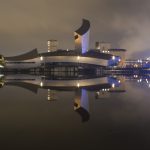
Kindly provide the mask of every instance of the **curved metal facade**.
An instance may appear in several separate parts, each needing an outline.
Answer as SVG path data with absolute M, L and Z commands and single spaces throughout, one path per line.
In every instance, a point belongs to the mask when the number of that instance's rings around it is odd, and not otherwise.
M 84 64 L 89 64 L 99 66 L 107 66 L 108 64 L 108 60 L 101 59 L 89 57 L 73 56 L 51 56 L 47 57 L 43 57 L 42 61 L 40 57 L 33 59 L 22 61 L 18 62 L 20 61 L 6 61 L 6 67 L 9 68 L 23 69 L 39 67 L 42 65 L 40 64 L 53 63 L 66 63 L 70 64 L 68 63 L 81 64 L 79 63 Z
M 101 66 L 107 66 L 108 64 L 108 60 L 100 59 L 89 57 L 73 56 L 68 56 L 70 57 L 66 56 L 52 56 L 48 57 L 45 57 L 44 60 L 45 63 L 50 62 L 60 62 L 64 63 L 62 62 L 73 63 L 78 63 L 76 64 L 80 63 L 85 64 L 89 64 Z

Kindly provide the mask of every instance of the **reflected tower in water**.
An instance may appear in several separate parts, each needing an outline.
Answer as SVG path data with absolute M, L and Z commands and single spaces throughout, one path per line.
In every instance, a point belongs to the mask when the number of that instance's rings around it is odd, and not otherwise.
M 88 121 L 90 117 L 89 110 L 89 102 L 88 91 L 84 89 L 80 89 L 80 88 L 76 90 L 75 93 L 74 109 L 77 113 L 79 113 L 81 117 L 83 122 L 84 122 Z

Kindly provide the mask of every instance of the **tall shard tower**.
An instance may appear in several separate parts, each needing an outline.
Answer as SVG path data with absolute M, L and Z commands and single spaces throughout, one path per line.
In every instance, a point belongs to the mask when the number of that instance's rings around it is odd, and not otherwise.
M 86 53 L 89 49 L 89 43 L 90 29 L 90 22 L 88 20 L 84 19 L 83 20 L 81 27 L 74 32 L 75 44 L 75 49 L 79 51 L 81 53 Z

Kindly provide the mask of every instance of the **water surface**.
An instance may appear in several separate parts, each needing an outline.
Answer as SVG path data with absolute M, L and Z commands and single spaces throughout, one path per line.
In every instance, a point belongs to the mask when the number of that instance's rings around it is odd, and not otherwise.
M 98 149 L 107 150 L 134 150 L 132 149 L 146 150 L 150 149 L 150 98 L 149 77 L 139 77 L 135 76 L 131 77 L 101 77 L 94 79 L 78 79 L 68 80 L 64 79 L 54 80 L 43 77 L 32 76 L 20 75 L 11 75 L 3 77 L 1 80 L 0 99 L 0 141 L 2 149 L 39 149 L 43 150 L 48 149 L 89 149 L 94 150 Z

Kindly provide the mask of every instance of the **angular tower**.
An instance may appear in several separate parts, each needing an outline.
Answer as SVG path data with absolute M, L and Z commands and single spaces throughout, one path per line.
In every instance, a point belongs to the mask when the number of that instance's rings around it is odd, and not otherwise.
M 84 19 L 83 18 L 83 22 L 81 26 L 81 27 L 74 32 L 75 44 L 75 49 L 79 51 L 81 53 L 86 53 L 89 49 L 89 43 L 90 29 L 90 22 L 88 20 Z

